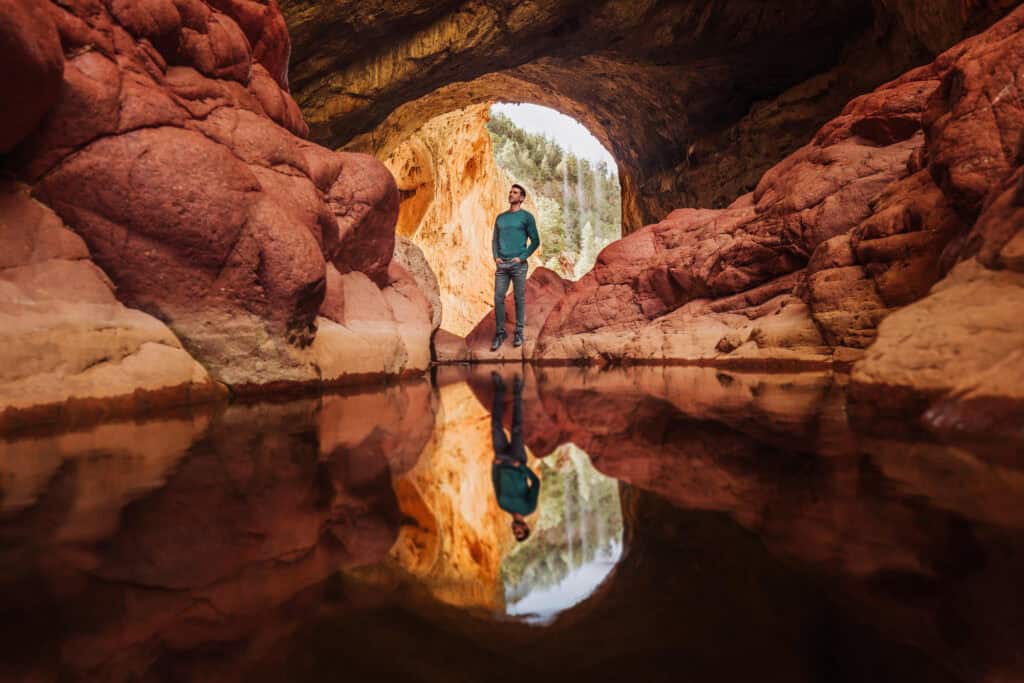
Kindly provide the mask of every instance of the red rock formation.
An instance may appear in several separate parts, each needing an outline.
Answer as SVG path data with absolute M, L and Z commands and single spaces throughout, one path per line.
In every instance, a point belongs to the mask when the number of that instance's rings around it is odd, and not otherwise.
M 179 340 L 165 324 L 143 312 L 125 307 L 117 300 L 113 283 L 90 259 L 86 244 L 49 209 L 29 197 L 26 186 L 0 181 L 0 339 L 0 431 L 41 421 L 77 422 L 86 419 L 143 411 L 157 405 L 172 405 L 215 399 L 223 393 L 206 371 L 183 348 Z
M 58 98 L 64 64 L 64 57 L 55 25 L 48 15 L 46 7 L 32 0 L 4 0 L 0 5 L 0 44 L 4 45 L 5 54 L 0 67 L 0 92 L 4 93 L 4 103 L 0 107 L 0 153 L 7 152 L 34 128 Z
M 1004 322 L 1017 317 L 1022 301 L 1013 246 L 1022 226 L 1014 212 L 1024 115 L 1012 73 L 1024 62 L 1024 9 L 1019 9 L 984 33 L 955 47 L 930 64 L 853 101 L 808 144 L 767 172 L 754 192 L 721 211 L 681 209 L 603 250 L 592 272 L 570 288 L 543 326 L 536 357 L 545 360 L 630 359 L 719 363 L 854 360 L 874 341 L 880 320 L 882 336 L 854 374 L 854 398 L 863 402 L 883 401 L 889 409 L 921 409 L 921 401 L 952 391 L 958 383 L 999 363 L 1017 379 L 1024 370 L 1011 354 L 1024 340 Z M 1015 389 L 990 386 L 980 396 L 1020 399 Z M 965 316 L 964 308 L 983 290 L 987 309 Z M 942 304 L 923 299 L 933 287 Z M 1008 248 L 1008 260 L 996 255 Z
M 219 380 L 243 389 L 290 381 L 337 381 L 352 377 L 422 371 L 429 362 L 430 309 L 407 270 L 392 264 L 398 196 L 392 177 L 380 163 L 364 155 L 332 152 L 302 139 L 308 128 L 287 89 L 289 37 L 275 0 L 156 0 L 104 3 L 76 0 L 33 4 L 7 2 L 0 28 L 17 48 L 11 65 L 40 83 L 23 109 L 25 122 L 2 123 L 15 142 L 54 100 L 48 113 L 5 162 L 85 243 L 92 259 L 113 281 L 119 301 L 165 320 L 189 350 Z M 345 278 L 363 279 L 378 305 L 361 319 L 357 301 L 341 316 Z M 64 60 L 63 80 L 53 98 L 50 85 Z M 16 98 L 25 89 L 19 80 L 10 85 Z

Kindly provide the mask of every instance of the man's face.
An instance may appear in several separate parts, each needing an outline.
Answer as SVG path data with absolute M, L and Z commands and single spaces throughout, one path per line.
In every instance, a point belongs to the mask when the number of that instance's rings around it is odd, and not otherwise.
M 508 199 L 511 204 L 520 203 L 523 201 L 523 197 L 521 191 L 517 188 L 514 187 L 510 189 Z

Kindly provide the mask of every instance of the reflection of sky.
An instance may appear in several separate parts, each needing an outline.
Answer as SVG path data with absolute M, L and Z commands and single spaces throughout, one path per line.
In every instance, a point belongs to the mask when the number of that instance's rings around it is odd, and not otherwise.
M 546 624 L 551 622 L 557 614 L 581 602 L 594 592 L 609 574 L 620 559 L 622 548 L 621 543 L 616 542 L 598 557 L 593 560 L 573 569 L 556 585 L 528 592 L 519 602 L 507 604 L 507 614 L 515 616 L 524 616 L 527 622 L 539 624 Z

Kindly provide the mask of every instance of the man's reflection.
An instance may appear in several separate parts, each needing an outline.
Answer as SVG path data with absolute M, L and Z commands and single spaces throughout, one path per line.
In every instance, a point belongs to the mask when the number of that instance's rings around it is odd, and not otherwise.
M 513 419 L 510 442 L 506 436 L 503 426 L 505 384 L 498 372 L 492 372 L 492 381 L 494 385 L 494 397 L 492 409 L 492 442 L 494 453 L 492 468 L 492 479 L 499 507 L 512 515 L 511 527 L 515 538 L 521 543 L 529 537 L 530 529 L 524 518 L 536 509 L 540 486 L 540 481 L 534 472 L 528 468 L 522 433 L 522 395 L 523 381 L 520 375 L 516 374 L 513 381 L 514 396 Z

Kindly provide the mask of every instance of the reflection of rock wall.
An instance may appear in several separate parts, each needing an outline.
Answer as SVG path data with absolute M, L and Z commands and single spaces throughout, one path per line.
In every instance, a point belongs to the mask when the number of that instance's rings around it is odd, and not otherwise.
M 343 568 L 381 561 L 396 539 L 401 518 L 392 481 L 412 466 L 435 426 L 435 395 L 426 381 L 400 384 L 377 392 L 213 408 L 202 413 L 151 421 L 113 423 L 66 434 L 25 437 L 3 442 L 0 477 L 0 613 L 21 623 L 21 629 L 0 641 L 0 680 L 122 680 L 166 666 L 203 668 L 203 653 L 228 642 L 241 645 L 218 653 L 204 676 L 172 675 L 177 680 L 237 680 L 246 659 L 264 654 L 257 634 L 271 642 L 288 634 L 304 616 L 276 609 Z M 188 664 L 181 653 L 196 655 Z
M 865 614 L 883 614 L 890 632 L 958 668 L 982 662 L 1006 673 L 1004 680 L 1019 678 L 1020 662 L 1013 659 L 1019 645 L 1019 610 L 1005 606 L 1006 577 L 1018 572 L 1024 520 L 1024 481 L 1014 457 L 1006 467 L 983 459 L 984 450 L 858 435 L 847 427 L 842 393 L 827 373 L 771 374 L 724 373 L 713 368 L 654 367 L 602 372 L 553 367 L 538 371 L 545 412 L 561 427 L 560 439 L 581 444 L 600 471 L 638 488 L 652 491 L 680 508 L 723 512 L 758 536 L 771 552 L 825 577 Z
M 493 306 L 493 261 L 491 253 L 491 236 L 495 216 L 508 208 L 507 198 L 510 181 L 495 164 L 490 137 L 485 127 L 489 116 L 488 105 L 477 105 L 445 114 L 429 121 L 392 152 L 385 163 L 396 179 L 401 195 L 397 234 L 409 238 L 422 249 L 439 282 L 443 309 L 442 328 L 464 336 Z M 526 207 L 537 215 L 531 196 Z
M 392 557 L 402 569 L 412 575 L 438 599 L 449 604 L 500 610 L 504 605 L 499 573 L 502 557 L 514 542 L 509 526 L 511 518 L 497 507 L 491 477 L 492 448 L 489 412 L 476 398 L 466 384 L 458 383 L 440 389 L 442 410 L 433 437 L 414 468 L 396 481 L 396 489 L 402 514 L 414 521 L 404 525 L 391 552 Z

